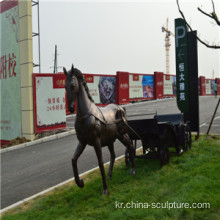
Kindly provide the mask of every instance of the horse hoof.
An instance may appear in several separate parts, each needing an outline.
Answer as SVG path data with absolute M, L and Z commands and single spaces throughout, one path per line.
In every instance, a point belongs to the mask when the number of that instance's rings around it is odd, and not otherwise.
M 135 169 L 132 169 L 130 173 L 131 175 L 135 175 Z
M 78 186 L 78 187 L 83 188 L 84 187 L 84 183 L 82 179 L 78 179 L 80 180 L 76 182 Z
M 105 191 L 104 189 L 102 195 L 108 195 L 108 190 L 106 189 Z

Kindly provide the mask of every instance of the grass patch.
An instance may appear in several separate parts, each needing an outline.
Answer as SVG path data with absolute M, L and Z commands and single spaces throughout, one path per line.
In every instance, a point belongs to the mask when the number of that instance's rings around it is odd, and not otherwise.
M 139 159 L 136 160 L 136 176 L 129 176 L 130 169 L 125 166 L 124 161 L 117 162 L 114 168 L 112 180 L 108 181 L 110 195 L 106 196 L 101 196 L 102 187 L 102 183 L 99 170 L 92 173 L 84 177 L 85 185 L 83 189 L 78 188 L 74 183 L 59 188 L 26 204 L 9 211 L 2 216 L 2 220 L 37 219 L 99 219 L 171 219 L 175 220 L 180 219 L 219 219 L 220 217 L 220 155 L 220 136 L 210 136 L 207 138 L 203 135 L 199 140 L 193 142 L 192 149 L 188 152 L 179 157 L 172 155 L 170 164 L 160 168 L 159 161 Z M 185 203 L 210 203 L 210 208 L 203 208 L 199 209 L 189 208 L 177 208 L 173 209 L 161 208 L 134 208 L 136 203 L 161 203 L 165 204 L 167 202 Z M 116 208 L 116 203 L 130 203 L 130 207 L 133 201 L 133 208 Z

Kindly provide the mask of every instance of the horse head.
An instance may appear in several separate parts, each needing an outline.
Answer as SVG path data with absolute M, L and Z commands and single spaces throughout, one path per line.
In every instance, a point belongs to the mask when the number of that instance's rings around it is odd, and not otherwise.
M 76 70 L 72 64 L 71 70 L 67 71 L 65 67 L 63 69 L 65 76 L 66 74 L 65 87 L 67 95 L 68 109 L 71 113 L 73 113 L 75 109 L 74 105 L 77 94 L 79 90 L 79 84 L 76 73 L 77 72 L 77 68 Z

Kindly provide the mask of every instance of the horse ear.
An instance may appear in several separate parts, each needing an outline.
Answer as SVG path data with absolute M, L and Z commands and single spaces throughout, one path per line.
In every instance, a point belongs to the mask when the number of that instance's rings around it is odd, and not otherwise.
M 72 64 L 71 71 L 73 74 L 74 70 L 74 65 Z
M 66 76 L 67 76 L 67 71 L 65 67 L 63 67 L 63 71 Z

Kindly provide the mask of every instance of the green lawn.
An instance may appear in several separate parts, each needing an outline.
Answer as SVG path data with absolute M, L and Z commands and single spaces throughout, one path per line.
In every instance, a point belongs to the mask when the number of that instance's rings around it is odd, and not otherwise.
M 101 178 L 98 170 L 84 177 L 85 182 L 85 186 L 82 190 L 72 183 L 58 189 L 44 196 L 35 199 L 27 204 L 5 213 L 2 217 L 3 220 L 14 219 L 27 219 L 33 220 L 52 219 L 129 219 L 199 219 L 197 220 L 205 219 L 209 220 L 220 219 L 220 136 L 210 137 L 206 138 L 203 135 L 198 141 L 194 141 L 191 150 L 179 157 L 172 155 L 170 164 L 160 168 L 159 161 L 139 159 L 136 160 L 136 176 L 130 176 L 130 168 L 126 167 L 123 160 L 117 162 L 113 172 L 113 177 L 108 183 L 110 192 L 108 196 L 101 195 L 102 187 Z M 155 208 L 156 205 L 165 207 L 167 202 L 172 206 L 176 203 L 189 203 L 190 207 L 193 203 L 198 203 L 199 207 L 203 203 L 209 203 L 211 208 L 170 208 Z M 123 208 L 126 204 L 131 208 Z M 147 203 L 152 206 L 147 208 Z M 123 204 L 121 209 L 121 202 Z

